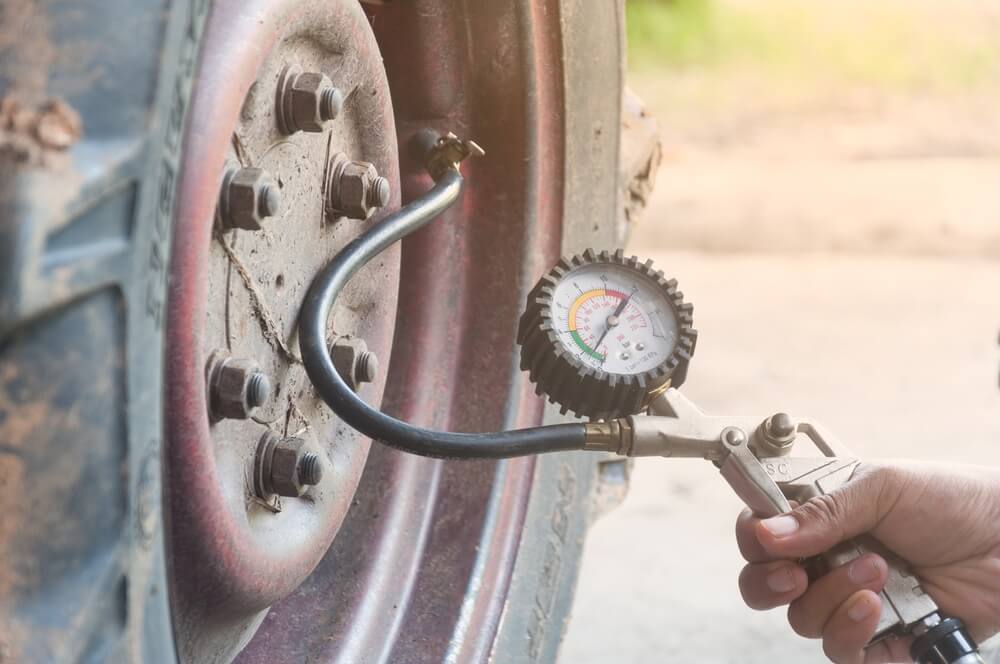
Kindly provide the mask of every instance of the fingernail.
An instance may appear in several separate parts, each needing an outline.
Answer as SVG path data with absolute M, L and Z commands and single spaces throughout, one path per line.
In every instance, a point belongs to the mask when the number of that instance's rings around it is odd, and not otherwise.
M 861 596 L 854 600 L 847 612 L 848 617 L 855 622 L 862 622 L 871 615 L 875 607 L 867 596 Z
M 770 573 L 766 578 L 767 585 L 774 593 L 786 593 L 792 591 L 796 586 L 794 577 L 788 568 L 783 567 Z
M 761 522 L 770 533 L 776 537 L 784 537 L 793 533 L 799 528 L 799 524 L 795 517 L 788 515 L 782 515 L 766 519 Z
M 857 560 L 851 563 L 848 569 L 849 579 L 854 583 L 860 585 L 871 582 L 878 578 L 880 571 L 874 558 L 866 557 Z

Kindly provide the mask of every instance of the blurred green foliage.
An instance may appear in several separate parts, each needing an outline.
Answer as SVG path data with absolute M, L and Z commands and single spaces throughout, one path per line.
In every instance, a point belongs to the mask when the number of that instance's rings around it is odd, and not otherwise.
M 712 0 L 629 0 L 626 4 L 627 19 L 626 24 L 630 65 L 639 68 L 644 67 L 705 65 L 717 59 L 717 34 Z
M 628 0 L 626 4 L 630 68 L 636 71 L 666 69 L 727 71 L 750 70 L 787 83 L 814 81 L 861 84 L 895 88 L 962 88 L 997 79 L 1000 67 L 1000 36 L 992 25 L 987 29 L 973 18 L 948 14 L 948 2 L 935 9 L 911 1 L 862 0 Z

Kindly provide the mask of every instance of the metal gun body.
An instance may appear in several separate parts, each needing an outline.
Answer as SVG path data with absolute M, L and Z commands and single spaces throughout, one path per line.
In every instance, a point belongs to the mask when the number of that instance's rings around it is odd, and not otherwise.
M 678 391 L 670 388 L 651 402 L 649 416 L 632 416 L 621 422 L 616 435 L 609 435 L 604 439 L 617 441 L 619 447 L 608 450 L 631 456 L 652 456 L 702 458 L 717 464 L 722 476 L 746 505 L 762 519 L 791 511 L 789 500 L 804 502 L 816 496 L 831 492 L 850 480 L 861 462 L 820 425 L 810 420 L 791 421 L 785 414 L 768 417 L 735 417 L 706 415 Z M 871 551 L 885 557 L 889 568 L 888 579 L 882 592 L 882 613 L 872 644 L 893 634 L 902 635 L 917 632 L 935 621 L 938 607 L 909 571 L 907 565 L 873 538 L 864 536 L 840 544 L 821 557 L 829 568 L 842 565 Z M 793 445 L 806 438 L 818 450 L 819 456 L 790 456 Z

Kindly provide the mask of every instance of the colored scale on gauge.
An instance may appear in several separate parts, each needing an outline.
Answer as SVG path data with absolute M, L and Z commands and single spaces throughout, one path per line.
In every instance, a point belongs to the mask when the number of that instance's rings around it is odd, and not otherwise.
M 621 300 L 627 298 L 626 294 L 620 291 L 608 289 L 594 289 L 582 293 L 573 303 L 570 308 L 568 314 L 568 323 L 570 334 L 575 343 L 587 354 L 603 362 L 606 356 L 597 352 L 597 350 L 589 347 L 578 332 L 577 319 L 577 314 L 581 306 L 593 298 L 601 296 L 611 296 Z

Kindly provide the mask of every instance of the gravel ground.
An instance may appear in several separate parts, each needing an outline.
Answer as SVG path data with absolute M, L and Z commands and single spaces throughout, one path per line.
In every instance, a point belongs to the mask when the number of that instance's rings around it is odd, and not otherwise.
M 892 257 L 867 255 L 707 254 L 656 251 L 637 244 L 632 250 L 653 258 L 658 267 L 677 278 L 694 306 L 699 345 L 684 392 L 707 412 L 765 414 L 779 409 L 820 419 L 862 457 L 935 459 L 973 463 L 999 463 L 995 445 L 1000 438 L 1000 392 L 998 388 L 1000 309 L 1000 262 L 976 258 Z M 594 526 L 588 538 L 573 615 L 559 660 L 563 664 L 703 662 L 715 664 L 813 663 L 826 661 L 817 643 L 799 638 L 788 628 L 782 611 L 754 612 L 742 605 L 735 582 L 742 564 L 731 532 L 740 504 L 710 464 L 693 460 L 645 459 L 636 464 L 629 499 Z

